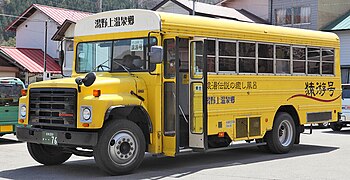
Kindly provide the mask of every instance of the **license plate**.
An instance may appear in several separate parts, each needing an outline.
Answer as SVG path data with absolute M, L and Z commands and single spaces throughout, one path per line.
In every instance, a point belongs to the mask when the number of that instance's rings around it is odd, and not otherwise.
M 43 144 L 54 145 L 58 145 L 57 140 L 57 133 L 55 132 L 42 132 L 42 142 Z

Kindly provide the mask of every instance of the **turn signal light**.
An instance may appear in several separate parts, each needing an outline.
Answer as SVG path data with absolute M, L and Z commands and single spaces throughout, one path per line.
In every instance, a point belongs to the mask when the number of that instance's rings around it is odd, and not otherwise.
M 21 91 L 21 95 L 24 96 L 28 95 L 27 94 L 27 89 L 22 89 Z
M 99 90 L 93 90 L 93 96 L 95 97 L 99 97 L 101 94 L 101 90 L 97 89 Z
M 87 123 L 83 123 L 82 126 L 85 127 L 89 127 L 89 124 Z
M 19 119 L 19 123 L 24 123 L 24 119 Z
M 224 137 L 225 136 L 225 132 L 219 132 L 218 137 Z

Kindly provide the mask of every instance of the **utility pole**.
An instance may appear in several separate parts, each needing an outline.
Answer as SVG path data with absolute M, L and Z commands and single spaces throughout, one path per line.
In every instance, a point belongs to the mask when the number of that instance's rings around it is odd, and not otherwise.
M 47 65 L 46 61 L 47 55 L 47 25 L 48 21 L 46 19 L 45 24 L 45 31 L 44 35 L 45 33 L 44 48 L 44 69 L 43 76 L 43 80 L 49 80 L 50 78 L 48 77 L 46 65 Z
M 99 0 L 99 12 L 102 12 L 103 11 L 102 6 L 102 0 Z
M 192 14 L 194 17 L 195 13 L 195 1 L 197 0 L 193 0 L 193 12 Z

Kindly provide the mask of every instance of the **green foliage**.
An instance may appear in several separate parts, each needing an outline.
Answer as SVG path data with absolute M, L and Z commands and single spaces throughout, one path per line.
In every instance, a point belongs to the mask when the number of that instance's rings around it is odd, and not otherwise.
M 22 13 L 33 4 L 39 4 L 57 7 L 77 10 L 81 11 L 92 12 L 94 13 L 99 12 L 99 0 L 0 0 L 0 14 L 7 14 L 11 15 L 18 16 Z M 150 9 L 154 7 L 163 0 L 103 0 L 103 5 L 102 7 L 103 11 L 122 9 L 138 8 L 145 9 Z M 11 41 L 8 43 L 12 44 L 14 39 L 15 33 L 4 30 L 16 19 L 14 17 L 0 16 L 0 40 L 1 44 L 7 44 L 3 41 Z M 221 0 L 196 0 L 199 2 L 209 3 L 212 4 L 216 3 Z
M 2 41 L 0 45 L 3 46 L 8 46 L 15 47 L 16 45 L 16 41 L 15 37 L 8 37 L 10 38 L 6 41 Z

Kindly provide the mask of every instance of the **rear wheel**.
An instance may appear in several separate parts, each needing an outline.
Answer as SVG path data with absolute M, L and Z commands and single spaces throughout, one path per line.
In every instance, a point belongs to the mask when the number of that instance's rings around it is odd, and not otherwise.
M 62 147 L 47 145 L 31 143 L 28 142 L 27 145 L 28 150 L 33 159 L 42 164 L 47 165 L 58 165 L 63 163 L 68 160 L 71 156 L 73 154 L 65 152 L 64 152 Z
M 331 123 L 330 126 L 333 131 L 341 131 L 341 130 L 343 126 L 341 123 L 334 122 L 336 123 Z
M 98 143 L 96 147 L 94 147 L 94 157 L 97 164 L 101 169 L 112 175 L 125 174 L 129 173 L 137 168 L 141 163 L 143 159 L 145 151 L 145 138 L 142 131 L 134 122 L 127 120 L 119 120 L 115 121 L 110 121 L 109 123 L 105 124 L 99 137 Z
M 274 153 L 278 153 L 280 154 L 289 152 L 292 148 L 295 141 L 296 135 L 295 125 L 293 119 L 289 114 L 284 112 L 280 112 L 279 114 L 278 112 L 274 121 L 273 129 L 266 134 L 266 140 L 270 151 Z

